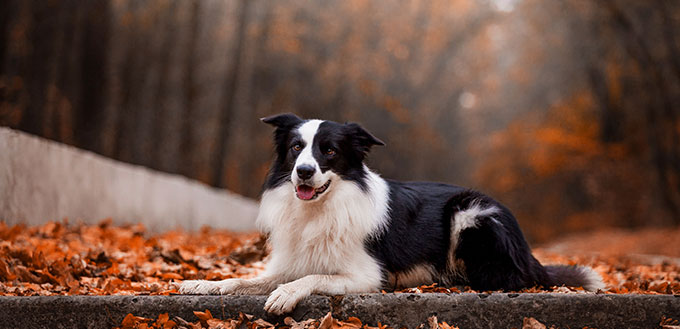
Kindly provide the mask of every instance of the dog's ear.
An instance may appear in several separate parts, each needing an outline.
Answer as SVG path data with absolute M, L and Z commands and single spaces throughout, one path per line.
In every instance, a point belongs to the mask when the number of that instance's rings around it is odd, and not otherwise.
M 384 146 L 385 143 L 370 133 L 358 124 L 354 123 L 346 123 L 345 126 L 347 132 L 351 138 L 354 147 L 363 154 L 366 155 L 372 146 L 377 145 Z
M 294 114 L 290 113 L 282 113 L 284 114 L 279 114 L 262 118 L 261 119 L 262 122 L 272 125 L 278 128 L 288 128 L 296 125 L 302 122 L 303 120 Z

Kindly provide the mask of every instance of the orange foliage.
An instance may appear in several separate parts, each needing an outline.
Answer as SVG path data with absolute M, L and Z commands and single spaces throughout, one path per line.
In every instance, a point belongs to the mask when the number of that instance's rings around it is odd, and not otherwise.
M 286 317 L 283 324 L 273 324 L 261 319 L 255 319 L 252 315 L 240 313 L 238 317 L 233 319 L 220 320 L 212 317 L 208 309 L 203 312 L 193 311 L 199 321 L 193 322 L 189 322 L 179 317 L 175 317 L 174 321 L 168 319 L 168 313 L 161 314 L 158 319 L 154 323 L 151 319 L 135 316 L 129 313 L 122 322 L 119 329 L 145 328 L 178 328 L 180 324 L 182 328 L 234 329 L 241 328 L 253 329 L 268 328 L 313 329 L 387 329 L 392 328 L 378 323 L 376 327 L 363 324 L 361 320 L 355 317 L 349 317 L 345 322 L 334 318 L 330 312 L 323 317 L 318 319 L 309 319 L 299 322 L 290 317 Z M 431 316 L 427 319 L 430 329 L 458 329 L 445 322 L 438 322 L 436 316 Z
M 206 229 L 192 234 L 174 231 L 146 238 L 145 228 L 140 224 L 120 227 L 112 226 L 108 220 L 94 226 L 82 225 L 70 225 L 66 222 L 53 222 L 37 227 L 14 226 L 10 228 L 0 221 L 0 295 L 37 295 L 72 294 L 95 295 L 122 294 L 170 294 L 177 293 L 172 283 L 184 279 L 219 279 L 254 276 L 262 267 L 261 259 L 265 255 L 263 239 L 257 234 L 235 234 L 224 231 Z
M 575 93 L 569 98 L 553 105 L 545 116 L 536 114 L 524 117 L 513 122 L 504 129 L 493 134 L 485 145 L 476 145 L 472 151 L 480 156 L 480 164 L 476 173 L 476 180 L 481 182 L 482 188 L 506 203 L 513 209 L 522 226 L 532 238 L 542 242 L 562 231 L 581 231 L 598 227 L 621 225 L 633 225 L 632 221 L 642 218 L 635 212 L 642 212 L 643 207 L 650 207 L 638 198 L 631 198 L 632 193 L 650 193 L 649 177 L 644 175 L 644 163 L 631 161 L 631 145 L 611 142 L 602 142 L 599 121 L 590 90 Z
M 543 120 L 536 118 L 523 118 L 509 125 L 507 129 L 494 134 L 491 139 L 493 143 L 492 148 L 498 150 L 502 149 L 513 162 L 518 160 L 524 159 L 534 175 L 544 177 L 561 171 L 580 167 L 592 161 L 596 161 L 595 157 L 608 157 L 621 158 L 623 151 L 620 146 L 604 145 L 599 141 L 599 127 L 594 117 L 591 95 L 587 92 L 574 95 L 572 99 L 564 103 L 555 105 L 550 111 L 547 119 Z M 513 184 L 505 188 L 514 188 Z M 521 159 L 515 157 L 521 155 Z
M 98 225 L 92 226 L 52 222 L 38 227 L 8 226 L 0 224 L 0 295 L 31 295 L 78 294 L 97 295 L 120 294 L 177 294 L 172 283 L 185 279 L 200 279 L 217 280 L 232 277 L 252 277 L 263 267 L 262 261 L 266 254 L 264 240 L 256 234 L 235 234 L 218 230 L 204 229 L 197 233 L 173 232 L 147 237 L 141 225 L 116 227 L 105 221 Z M 658 256 L 634 257 L 627 254 L 665 254 L 677 257 L 680 249 L 680 228 L 673 231 L 663 230 L 651 230 L 637 234 L 629 234 L 618 232 L 599 232 L 589 236 L 576 237 L 536 251 L 537 257 L 544 263 L 578 264 L 591 266 L 604 277 L 608 293 L 680 293 L 680 263 Z M 468 287 L 443 287 L 433 284 L 396 291 L 413 293 L 428 292 L 448 293 L 475 292 Z M 533 288 L 522 292 L 577 292 L 582 290 L 562 287 L 550 287 L 545 290 Z M 205 327 L 212 317 L 208 311 L 195 313 Z M 566 255 L 567 250 L 581 251 L 579 255 Z M 129 318 L 128 323 L 139 323 L 138 318 Z

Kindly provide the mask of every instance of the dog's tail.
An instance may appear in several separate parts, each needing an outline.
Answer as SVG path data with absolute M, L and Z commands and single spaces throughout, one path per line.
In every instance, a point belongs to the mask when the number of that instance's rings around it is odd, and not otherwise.
M 591 291 L 603 290 L 605 286 L 600 275 L 591 268 L 586 266 L 566 265 L 547 265 L 545 268 L 551 280 L 553 285 L 564 285 L 574 287 L 582 287 L 586 290 Z

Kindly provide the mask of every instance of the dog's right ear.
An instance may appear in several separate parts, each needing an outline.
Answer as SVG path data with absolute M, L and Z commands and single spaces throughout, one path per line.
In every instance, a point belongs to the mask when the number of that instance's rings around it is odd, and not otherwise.
M 279 114 L 267 117 L 261 118 L 262 122 L 272 125 L 278 128 L 288 128 L 297 125 L 303 121 L 303 120 L 294 114 L 290 113 L 282 113 L 284 114 Z

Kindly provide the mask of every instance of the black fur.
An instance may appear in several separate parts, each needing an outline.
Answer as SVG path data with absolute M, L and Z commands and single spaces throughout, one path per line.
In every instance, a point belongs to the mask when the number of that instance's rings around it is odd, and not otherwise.
M 390 189 L 390 221 L 387 231 L 383 234 L 368 240 L 366 246 L 383 265 L 387 272 L 396 273 L 407 271 L 417 265 L 432 265 L 436 271 L 435 276 L 440 283 L 463 285 L 468 285 L 477 290 L 513 290 L 540 285 L 552 285 L 545 270 L 532 255 L 515 219 L 507 209 L 497 202 L 479 193 L 467 190 L 461 187 L 438 183 L 420 182 L 401 182 L 389 181 Z M 501 210 L 492 216 L 500 225 L 488 217 L 478 218 L 478 226 L 461 231 L 454 257 L 464 264 L 464 276 L 454 275 L 446 268 L 451 246 L 451 225 L 456 212 L 465 210 L 471 207 L 474 201 L 483 208 L 495 206 Z
M 455 198 L 465 200 L 466 205 L 460 205 L 461 210 L 475 200 L 480 200 L 484 203 L 498 207 L 500 212 L 491 216 L 477 218 L 479 223 L 476 228 L 469 228 L 461 232 L 458 245 L 455 251 L 456 258 L 462 260 L 465 268 L 467 283 L 475 290 L 516 290 L 536 286 L 548 286 L 552 285 L 545 270 L 532 255 L 529 247 L 525 240 L 516 220 L 509 210 L 490 198 L 474 192 L 468 192 Z M 496 221 L 492 220 L 492 216 Z
M 264 118 L 260 119 L 267 124 L 275 125 L 276 129 L 274 133 L 275 153 L 275 159 L 264 184 L 264 189 L 268 189 L 276 187 L 282 184 L 286 181 L 290 179 L 290 174 L 294 164 L 297 155 L 291 154 L 291 147 L 293 135 L 292 131 L 303 123 L 304 120 L 291 113 L 287 113 Z
M 371 147 L 375 145 L 384 145 L 384 143 L 372 135 L 356 123 L 350 123 L 342 124 L 330 121 L 325 121 L 320 124 L 318 131 L 313 140 L 313 155 L 319 165 L 322 172 L 331 170 L 346 180 L 354 181 L 365 189 L 365 177 L 366 173 L 363 167 L 363 162 Z M 307 121 L 292 114 L 288 113 L 261 119 L 263 122 L 277 126 L 274 135 L 276 150 L 276 157 L 264 185 L 265 189 L 277 187 L 289 179 L 299 152 L 293 151 L 292 146 L 299 142 L 303 148 L 305 144 L 295 130 Z M 337 155 L 329 155 L 325 153 L 330 149 L 336 151 Z
M 390 220 L 387 230 L 383 234 L 370 238 L 366 244 L 368 249 L 383 265 L 386 271 L 393 273 L 405 271 L 416 265 L 427 263 L 432 264 L 438 269 L 443 271 L 446 266 L 447 254 L 450 244 L 450 234 L 452 207 L 448 206 L 451 196 L 464 191 L 464 189 L 444 184 L 420 182 L 401 182 L 388 180 L 390 191 L 389 216 Z

